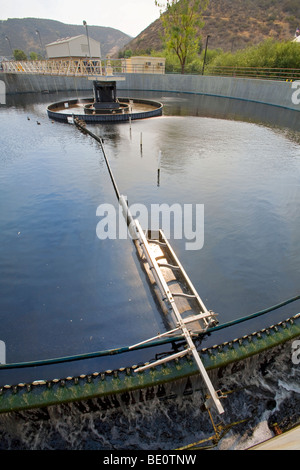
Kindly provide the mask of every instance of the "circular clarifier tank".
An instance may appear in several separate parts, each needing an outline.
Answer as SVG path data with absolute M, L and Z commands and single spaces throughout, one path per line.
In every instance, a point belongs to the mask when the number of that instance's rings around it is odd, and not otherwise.
M 94 99 L 92 98 L 85 98 L 81 99 L 75 99 L 53 103 L 48 106 L 47 111 L 49 118 L 62 122 L 67 122 L 71 119 L 78 118 L 88 123 L 111 122 L 116 122 L 143 119 L 162 115 L 163 105 L 159 102 L 151 100 L 132 98 L 119 98 L 117 101 L 118 106 L 111 109 L 96 109 Z

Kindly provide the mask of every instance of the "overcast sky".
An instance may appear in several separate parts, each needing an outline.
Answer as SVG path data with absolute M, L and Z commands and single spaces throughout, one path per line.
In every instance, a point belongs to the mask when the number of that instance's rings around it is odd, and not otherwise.
M 9 18 L 22 18 L 29 17 L 51 19 L 60 21 L 69 24 L 81 24 L 84 19 L 88 25 L 107 26 L 115 28 L 131 36 L 135 37 L 151 23 L 159 17 L 159 9 L 155 4 L 155 0 L 9 0 L 0 0 L 1 4 L 0 13 L 0 20 L 6 20 Z

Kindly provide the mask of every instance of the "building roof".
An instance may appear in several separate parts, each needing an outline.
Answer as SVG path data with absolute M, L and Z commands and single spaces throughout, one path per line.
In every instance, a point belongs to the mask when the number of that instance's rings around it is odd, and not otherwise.
M 60 44 L 69 42 L 79 38 L 84 38 L 88 37 L 83 34 L 72 37 L 60 38 L 53 42 L 46 45 L 47 46 L 57 45 Z M 95 41 L 94 39 L 90 38 L 91 41 Z

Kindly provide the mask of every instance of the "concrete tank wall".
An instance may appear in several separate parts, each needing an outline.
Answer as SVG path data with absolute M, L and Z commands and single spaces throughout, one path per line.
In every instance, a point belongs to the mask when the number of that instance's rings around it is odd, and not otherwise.
M 0 72 L 0 80 L 4 81 L 6 85 L 6 94 L 32 93 L 49 92 L 49 93 L 62 91 L 85 90 L 91 90 L 92 95 L 92 82 L 86 78 L 78 77 L 54 76 L 31 74 L 22 74 L 6 73 Z
M 122 91 L 135 90 L 184 93 L 223 97 L 260 103 L 300 111 L 300 82 L 289 82 L 229 77 L 169 74 L 164 75 L 158 74 L 125 74 L 126 80 L 117 82 L 117 90 Z M 7 94 L 51 92 L 66 91 L 90 91 L 92 96 L 92 82 L 86 78 L 80 77 L 52 76 L 6 73 L 0 72 L 0 80 L 5 82 Z
M 176 75 L 169 74 L 161 76 L 160 75 L 148 76 L 137 74 L 126 74 L 126 82 L 121 82 L 118 86 L 119 89 L 134 90 L 142 90 L 187 93 L 224 97 L 262 103 L 300 111 L 300 91 L 297 99 L 297 89 L 292 87 L 292 82 L 274 81 L 242 78 L 189 75 Z M 298 105 L 295 101 L 299 101 Z

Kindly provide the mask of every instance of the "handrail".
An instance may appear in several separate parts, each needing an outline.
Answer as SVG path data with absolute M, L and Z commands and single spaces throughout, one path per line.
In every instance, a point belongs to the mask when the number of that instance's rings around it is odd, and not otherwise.
M 2 61 L 1 66 L 2 71 L 9 73 L 28 74 L 51 75 L 80 76 L 98 75 L 107 76 L 117 75 L 121 73 L 130 73 L 165 74 L 165 68 L 164 61 L 160 62 L 156 60 L 152 62 L 147 62 L 147 56 L 143 63 L 127 63 L 125 59 L 111 59 L 89 58 L 81 58 L 75 59 L 71 58 L 62 58 L 38 60 L 25 60 L 21 61 L 11 60 L 6 60 Z
M 2 61 L 1 65 L 3 71 L 9 73 L 53 75 L 80 76 L 98 75 L 109 76 L 130 73 L 160 74 L 169 73 L 165 70 L 165 66 L 158 62 L 149 63 L 146 56 L 144 63 L 127 63 L 125 59 L 96 59 L 82 58 L 74 59 L 70 58 L 38 60 L 31 61 L 27 60 L 23 61 L 8 60 Z M 270 67 L 219 66 L 214 66 L 207 63 L 205 71 L 205 75 L 237 77 L 242 78 L 252 78 L 272 80 L 282 80 L 287 81 L 300 80 L 300 68 Z
M 82 354 L 34 361 L 5 364 L 0 364 L 0 369 L 9 369 L 33 367 L 53 364 L 70 362 L 105 356 L 115 355 L 136 350 L 153 347 L 165 344 L 183 340 L 183 335 L 177 335 L 179 336 L 166 337 L 156 340 L 142 343 L 134 346 L 127 346 L 106 350 Z M 221 324 L 206 330 L 205 334 L 209 334 L 215 331 L 232 326 L 247 321 L 275 310 L 298 300 L 300 300 L 300 295 L 294 297 L 268 308 L 237 319 L 227 323 Z M 203 337 L 203 333 L 195 336 Z
M 83 76 L 92 74 L 95 75 L 106 75 L 107 71 L 105 65 L 100 60 L 80 59 L 76 60 L 68 59 L 56 59 L 54 60 L 50 59 L 48 60 L 22 61 L 2 61 L 2 67 L 3 71 L 9 73 L 31 74 L 52 75 L 67 75 Z
M 206 72 L 207 75 L 228 76 L 233 77 L 252 78 L 274 80 L 282 80 L 287 81 L 300 80 L 300 68 L 296 68 L 262 67 L 254 67 L 232 66 L 213 66 L 207 65 Z

